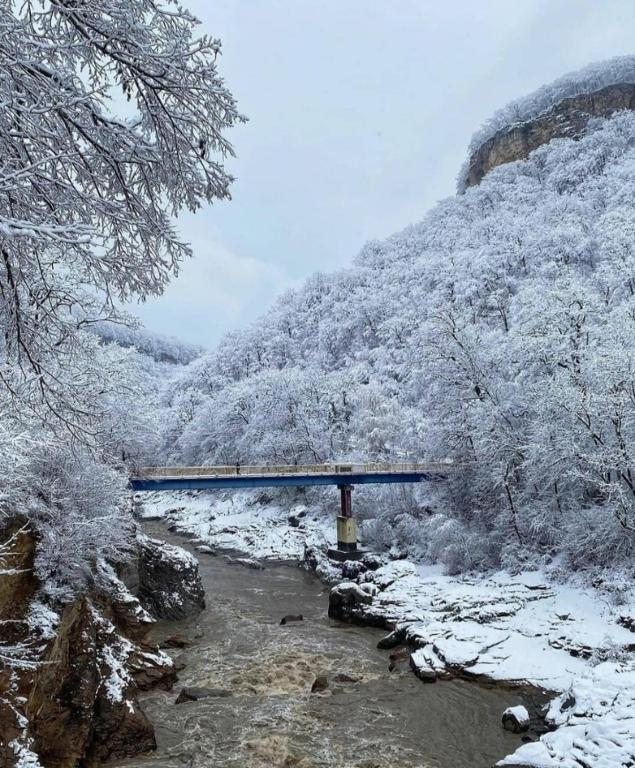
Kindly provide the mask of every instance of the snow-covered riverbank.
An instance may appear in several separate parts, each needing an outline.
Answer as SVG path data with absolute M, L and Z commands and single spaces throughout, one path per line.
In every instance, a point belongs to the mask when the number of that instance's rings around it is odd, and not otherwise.
M 401 560 L 358 573 L 353 581 L 343 581 L 334 588 L 347 602 L 352 619 L 396 628 L 414 649 L 412 663 L 422 677 L 454 675 L 533 685 L 556 692 L 546 720 L 557 729 L 541 737 L 540 741 L 526 744 L 500 764 L 538 768 L 618 768 L 635 763 L 635 602 L 633 592 L 621 591 L 619 601 L 602 591 L 571 583 L 559 584 L 540 572 L 490 574 L 486 577 L 444 575 L 438 567 L 420 565 Z M 299 507 L 289 510 L 254 503 L 254 494 L 217 495 L 178 492 L 138 495 L 140 516 L 165 517 L 176 530 L 196 537 L 200 547 L 239 549 L 254 558 L 302 559 L 306 545 L 320 550 L 333 543 L 334 521 L 316 510 Z M 325 562 L 317 567 L 324 575 Z
M 601 593 L 578 586 L 556 584 L 537 573 L 506 574 L 501 572 L 487 577 L 448 577 L 435 568 L 397 561 L 360 575 L 354 582 L 344 582 L 335 587 L 335 594 L 348 601 L 352 619 L 394 627 L 415 650 L 410 662 L 423 679 L 453 675 L 535 685 L 560 694 L 552 701 L 546 721 L 558 729 L 543 736 L 540 741 L 526 744 L 501 764 L 542 768 L 612 768 L 633 764 L 635 756 L 635 665 L 633 659 L 635 636 L 625 627 L 633 613 L 633 604 L 612 607 Z
M 305 546 L 325 547 L 335 545 L 336 540 L 334 518 L 325 516 L 320 510 L 297 504 L 289 508 L 283 508 L 274 503 L 262 504 L 263 494 L 250 491 L 222 494 L 190 491 L 135 493 L 138 515 L 143 518 L 162 517 L 176 531 L 200 540 L 200 546 L 241 551 L 257 559 L 303 560 Z

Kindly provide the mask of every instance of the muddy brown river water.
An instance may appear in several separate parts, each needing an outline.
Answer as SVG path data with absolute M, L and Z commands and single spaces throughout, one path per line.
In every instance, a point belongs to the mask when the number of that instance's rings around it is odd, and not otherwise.
M 327 619 L 328 588 L 312 575 L 290 565 L 270 565 L 261 571 L 227 563 L 224 557 L 197 553 L 181 538 L 169 534 L 159 522 L 147 525 L 147 533 L 185 547 L 198 556 L 208 606 L 202 614 L 184 621 L 160 623 L 153 631 L 156 642 L 178 633 L 193 643 L 181 651 L 169 652 L 186 664 L 173 691 L 145 693 L 139 701 L 156 728 L 158 749 L 155 753 L 110 765 L 131 768 L 293 768 L 335 767 L 340 768 L 488 768 L 520 744 L 520 738 L 501 729 L 501 715 L 505 707 L 523 702 L 521 694 L 460 681 L 423 684 L 408 670 L 407 658 L 390 673 L 388 653 L 375 648 L 382 631 L 351 626 Z M 222 690 L 222 695 L 175 705 L 181 687 L 200 686 Z M 323 693 L 310 693 L 316 676 L 323 674 L 329 679 L 329 687 Z M 279 626 L 282 615 L 302 613 L 305 621 Z M 337 674 L 349 676 L 353 682 L 336 682 Z

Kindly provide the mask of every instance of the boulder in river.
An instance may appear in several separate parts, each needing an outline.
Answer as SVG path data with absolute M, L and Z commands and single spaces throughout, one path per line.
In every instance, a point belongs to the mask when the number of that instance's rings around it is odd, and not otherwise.
M 196 547 L 199 552 L 209 555 L 213 556 L 217 556 L 217 551 L 208 545 L 202 544 Z
M 363 590 L 359 585 L 354 582 L 346 581 L 337 585 L 330 591 L 328 613 L 329 617 L 345 621 L 348 621 L 355 618 L 360 605 L 368 605 L 372 603 L 372 596 Z
M 389 650 L 397 647 L 405 642 L 406 636 L 404 627 L 393 631 L 383 638 L 378 641 L 377 646 L 378 649 Z
M 410 654 L 410 665 L 416 676 L 425 683 L 434 683 L 437 679 L 437 673 L 426 656 L 424 650 L 425 649 L 420 649 Z
M 230 690 L 225 689 L 200 687 L 193 686 L 191 687 L 184 687 L 180 692 L 174 704 L 179 704 L 187 702 L 196 701 L 207 698 L 217 698 L 228 697 L 232 695 Z
M 199 612 L 205 607 L 204 591 L 198 569 L 198 563 L 192 555 L 180 548 L 140 534 L 138 540 L 138 550 L 139 598 L 143 606 L 155 617 L 173 620 L 178 620 Z
M 502 724 L 505 729 L 514 733 L 519 733 L 527 731 L 529 729 L 530 721 L 529 713 L 525 707 L 519 704 L 518 706 L 510 707 L 505 710 L 502 717 Z
M 353 676 L 346 673 L 339 673 L 334 676 L 334 681 L 338 683 L 356 683 L 360 681 L 360 677 Z
M 329 685 L 328 679 L 326 675 L 322 674 L 317 676 L 312 686 L 311 691 L 313 693 L 317 693 L 322 692 L 328 689 Z
M 289 623 L 298 622 L 303 621 L 303 614 L 298 614 L 296 615 L 286 615 L 280 620 L 280 625 L 285 625 Z
M 165 648 L 184 648 L 192 644 L 190 642 L 183 634 L 175 634 L 166 638 L 161 642 L 160 647 Z
M 237 557 L 235 558 L 228 555 L 225 557 L 225 561 L 230 565 L 240 565 L 256 570 L 264 570 L 265 566 L 257 560 L 252 558 L 242 557 Z

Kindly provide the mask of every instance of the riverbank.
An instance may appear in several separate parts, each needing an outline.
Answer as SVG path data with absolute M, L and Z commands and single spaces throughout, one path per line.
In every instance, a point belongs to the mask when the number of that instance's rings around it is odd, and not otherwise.
M 173 547 L 137 532 L 125 563 L 96 562 L 91 587 L 62 601 L 53 596 L 33 573 L 37 539 L 21 519 L 4 532 L 4 539 L 10 541 L 9 557 L 13 569 L 0 582 L 0 618 L 1 640 L 17 650 L 12 660 L 0 652 L 0 764 L 5 768 L 71 768 L 100 765 L 104 761 L 122 758 L 155 749 L 154 728 L 137 702 L 140 692 L 155 688 L 171 689 L 177 678 L 171 659 L 146 638 L 157 619 L 180 619 L 202 610 L 204 602 L 196 559 L 179 547 Z
M 508 706 L 533 706 L 526 692 L 483 687 L 458 680 L 439 686 L 423 686 L 410 672 L 407 653 L 389 667 L 389 654 L 377 647 L 383 631 L 328 619 L 329 588 L 307 570 L 267 560 L 263 569 L 240 566 L 234 557 L 197 552 L 197 542 L 166 531 L 163 522 L 143 523 L 146 531 L 197 554 L 201 578 L 206 592 L 206 609 L 180 622 L 160 622 L 152 631 L 152 639 L 172 655 L 180 677 L 172 692 L 157 690 L 143 695 L 140 704 L 157 731 L 157 752 L 120 763 L 122 768 L 209 768 L 405 768 L 490 768 L 500 756 L 520 746 L 522 736 L 502 730 L 500 716 Z M 290 614 L 303 619 L 281 623 L 283 617 Z
M 290 512 L 248 503 L 253 497 L 225 499 L 203 494 L 140 494 L 140 515 L 163 517 L 176 530 L 194 536 L 198 548 L 237 548 L 251 557 L 298 559 L 308 545 L 317 572 L 336 584 L 330 601 L 339 604 L 342 618 L 397 630 L 414 650 L 412 665 L 421 678 L 456 676 L 544 688 L 555 693 L 546 720 L 556 730 L 522 746 L 500 764 L 541 768 L 620 768 L 635 759 L 635 633 L 635 602 L 632 591 L 623 590 L 618 597 L 577 583 L 561 584 L 538 572 L 455 577 L 445 575 L 437 568 L 397 560 L 374 569 L 345 568 L 344 574 L 319 554 L 331 540 L 333 521 L 307 508 Z

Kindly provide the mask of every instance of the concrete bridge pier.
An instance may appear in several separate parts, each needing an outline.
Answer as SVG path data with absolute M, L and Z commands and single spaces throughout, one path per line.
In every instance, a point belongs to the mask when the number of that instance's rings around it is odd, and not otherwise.
M 337 519 L 337 544 L 338 550 L 346 552 L 353 552 L 357 550 L 357 525 L 352 513 L 352 485 L 338 485 L 341 496 L 341 512 Z

